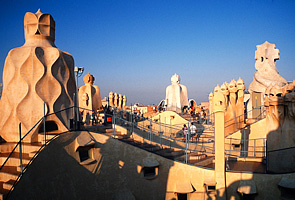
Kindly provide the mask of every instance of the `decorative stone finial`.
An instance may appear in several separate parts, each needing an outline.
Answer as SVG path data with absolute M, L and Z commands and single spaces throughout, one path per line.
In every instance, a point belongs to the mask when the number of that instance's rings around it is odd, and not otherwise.
M 95 79 L 94 76 L 89 73 L 87 74 L 83 77 L 83 80 L 85 84 L 89 84 L 93 85 Z
M 38 18 L 43 14 L 40 9 L 40 7 L 37 12 L 35 14 Z
M 277 50 L 275 44 L 272 44 L 266 41 L 266 42 L 260 45 L 257 45 L 257 49 L 255 52 L 255 61 L 256 59 L 255 67 L 257 71 L 254 73 L 254 77 L 252 82 L 248 88 L 251 94 L 252 91 L 260 93 L 264 93 L 267 87 L 272 85 L 273 84 L 277 84 L 282 87 L 283 86 L 287 84 L 287 82 L 284 78 L 279 75 L 276 65 L 276 60 L 280 60 L 280 53 L 278 49 Z
M 224 83 L 223 83 L 220 88 L 220 90 L 225 96 L 229 94 L 228 88 L 226 84 Z
M 278 71 L 276 67 L 276 60 L 279 60 L 280 58 L 279 50 L 277 49 L 276 48 L 275 44 L 272 44 L 267 41 L 265 41 L 265 43 L 256 46 L 257 48 L 257 50 L 255 52 L 255 58 L 256 62 L 255 66 L 257 70 L 260 70 L 260 66 L 264 63 L 266 63 L 270 65 L 277 73 Z
M 229 84 L 228 89 L 230 93 L 234 93 L 237 92 L 236 83 L 237 82 L 233 79 Z
M 276 85 L 270 89 L 270 93 L 272 97 L 273 96 L 281 97 L 283 93 L 283 88 L 277 85 Z
M 217 84 L 217 85 L 214 89 L 214 93 L 216 93 L 220 91 L 221 90 L 219 84 Z
M 219 92 L 214 93 L 213 102 L 213 110 L 214 114 L 216 112 L 224 112 L 225 110 L 225 98 L 223 94 L 219 91 Z
M 238 81 L 236 83 L 238 90 L 245 90 L 245 88 L 244 81 L 239 77 Z
M 178 74 L 177 76 L 176 72 L 171 78 L 171 82 L 174 83 L 180 83 L 180 78 Z
M 26 40 L 31 39 L 45 39 L 50 40 L 54 42 L 55 38 L 55 22 L 53 18 L 50 14 L 43 14 L 40 9 L 35 13 L 27 12 L 25 15 L 24 21 L 25 37 Z
M 213 100 L 213 96 L 214 96 L 212 92 L 209 94 L 209 101 Z

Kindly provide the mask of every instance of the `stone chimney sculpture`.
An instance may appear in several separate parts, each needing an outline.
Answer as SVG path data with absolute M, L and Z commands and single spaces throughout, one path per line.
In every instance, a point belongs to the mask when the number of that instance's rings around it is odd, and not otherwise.
M 214 89 L 214 94 L 212 93 L 211 92 L 209 96 L 210 104 L 213 104 L 213 100 L 215 93 L 219 92 L 224 95 L 225 110 L 224 114 L 225 126 L 225 135 L 227 135 L 234 132 L 240 128 L 242 128 L 245 126 L 244 121 L 244 91 L 245 89 L 244 82 L 240 77 L 237 82 L 233 79 L 230 83 L 224 82 L 221 86 L 221 88 L 218 84 Z
M 114 93 L 111 91 L 109 94 L 109 106 L 113 107 L 114 103 L 114 98 L 113 100 L 114 96 Z
M 171 77 L 171 82 L 172 84 L 166 88 L 166 110 L 169 111 L 174 111 L 178 113 L 181 113 L 183 108 L 186 106 L 188 107 L 189 106 L 188 99 L 187 90 L 186 86 L 180 84 L 180 79 L 179 75 L 176 74 Z
M 121 109 L 126 109 L 126 105 L 127 99 L 126 95 L 119 94 L 115 92 L 115 93 L 111 91 L 109 94 L 109 106 L 114 107 Z
M 122 109 L 123 98 L 122 94 L 119 94 L 119 96 L 118 100 L 119 98 L 118 103 L 118 108 Z
M 30 129 L 42 118 L 44 110 L 44 102 L 45 104 L 45 114 L 53 113 L 74 105 L 72 98 L 76 88 L 74 76 L 74 62 L 73 58 L 70 54 L 60 50 L 54 45 L 55 37 L 55 22 L 50 14 L 43 14 L 39 9 L 35 14 L 29 12 L 25 14 L 24 22 L 25 44 L 21 47 L 13 49 L 8 53 L 4 66 L 3 77 L 3 91 L 0 103 L 0 134 L 3 139 L 7 141 L 19 141 L 18 127 L 21 122 L 22 134 L 25 134 Z M 73 112 L 71 109 L 46 117 L 46 129 L 57 129 L 62 132 L 67 130 L 68 119 L 73 118 Z M 43 126 L 39 123 L 26 139 L 32 141 L 37 141 L 38 130 Z
M 114 95 L 114 107 L 118 107 L 118 94 L 116 92 Z
M 126 95 L 123 95 L 123 109 L 125 110 L 126 109 L 126 105 L 127 99 Z
M 276 61 L 280 59 L 280 52 L 276 48 L 275 44 L 272 44 L 266 41 L 266 42 L 260 45 L 257 45 L 257 49 L 255 52 L 255 61 L 256 59 L 255 67 L 257 71 L 254 73 L 254 77 L 248 89 L 250 93 L 250 100 L 248 106 L 248 110 L 253 110 L 251 109 L 257 108 L 265 104 L 263 98 L 264 97 L 266 88 L 272 86 L 277 85 L 281 87 L 287 84 L 287 81 L 281 76 L 280 76 L 276 66 Z M 250 112 L 248 116 L 250 118 L 255 118 L 257 114 Z
M 293 82 L 281 87 L 278 85 L 268 87 L 265 93 L 266 119 L 267 143 L 267 148 L 268 154 L 267 161 L 269 167 L 268 170 L 272 172 L 290 172 L 294 171 L 295 166 L 295 162 L 290 162 L 295 156 L 295 152 L 293 148 L 295 145 L 295 104 L 295 79 Z
M 100 89 L 98 86 L 94 85 L 93 84 L 95 80 L 95 78 L 89 73 L 83 77 L 83 82 L 84 80 L 85 85 L 80 87 L 79 90 L 79 102 L 80 112 L 83 112 L 83 119 L 87 119 L 86 118 L 87 113 L 89 116 L 93 113 L 92 112 L 91 110 L 98 111 L 96 110 L 101 110 L 103 109 L 101 100 Z M 89 124 L 86 121 L 87 125 Z

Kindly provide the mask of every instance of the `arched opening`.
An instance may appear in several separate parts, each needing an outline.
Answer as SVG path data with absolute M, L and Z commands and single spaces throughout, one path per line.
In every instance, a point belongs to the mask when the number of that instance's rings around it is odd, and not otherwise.
M 58 130 L 58 127 L 55 121 L 47 121 L 46 120 L 45 125 L 46 132 L 49 132 Z M 43 121 L 41 124 L 38 132 L 41 133 L 44 131 L 43 126 L 44 126 Z

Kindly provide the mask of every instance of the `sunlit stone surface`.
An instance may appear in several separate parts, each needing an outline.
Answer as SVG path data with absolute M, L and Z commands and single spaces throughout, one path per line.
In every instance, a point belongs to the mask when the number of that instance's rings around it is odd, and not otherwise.
M 13 49 L 8 53 L 5 63 L 3 74 L 3 91 L 0 106 L 1 111 L 0 116 L 0 135 L 7 141 L 19 141 L 18 127 L 20 122 L 22 125 L 22 133 L 24 134 L 35 125 L 38 120 L 43 116 L 45 101 L 45 113 L 48 114 L 73 106 L 73 94 L 75 91 L 74 68 L 74 62 L 73 57 L 69 54 L 56 48 L 54 43 L 55 39 L 55 22 L 51 15 L 44 14 L 39 9 L 35 14 L 27 12 L 24 19 L 25 39 L 25 44 L 21 47 Z M 46 118 L 46 121 L 51 121 L 51 124 L 57 124 L 58 130 L 65 131 L 68 123 L 68 119 L 72 118 L 73 111 L 67 109 L 67 111 L 51 115 Z M 29 140 L 34 141 L 38 134 L 39 124 L 31 133 Z

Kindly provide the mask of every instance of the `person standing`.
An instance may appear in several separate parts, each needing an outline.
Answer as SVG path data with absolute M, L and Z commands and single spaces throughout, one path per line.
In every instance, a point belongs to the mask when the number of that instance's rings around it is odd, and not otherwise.
M 193 143 L 193 138 L 196 134 L 197 129 L 195 125 L 193 124 L 195 123 L 191 123 L 190 130 L 190 136 L 191 134 L 192 141 Z
M 187 128 L 186 124 L 184 124 L 182 129 L 184 136 L 184 141 L 185 141 L 188 134 L 188 126 Z

